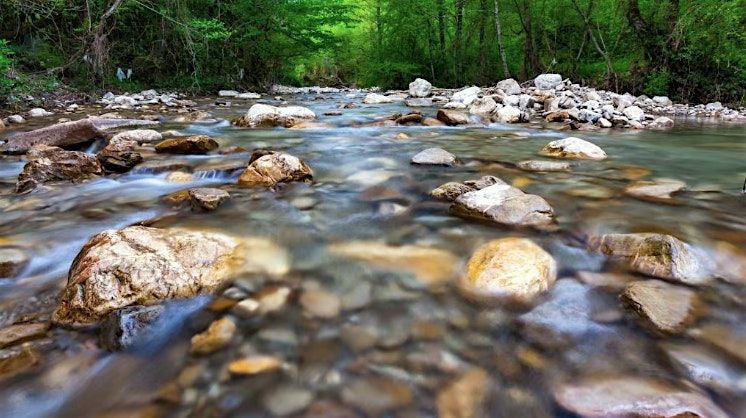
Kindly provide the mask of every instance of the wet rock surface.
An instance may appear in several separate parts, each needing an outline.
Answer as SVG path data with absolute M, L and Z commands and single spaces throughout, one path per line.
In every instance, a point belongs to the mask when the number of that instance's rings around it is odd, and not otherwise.
M 483 189 L 462 194 L 456 199 L 451 211 L 460 216 L 482 219 L 504 225 L 539 227 L 546 227 L 554 224 L 554 213 L 552 207 L 542 198 L 538 196 L 524 193 L 519 189 L 508 185 L 496 184 Z
M 430 148 L 425 150 L 424 150 L 412 157 L 411 164 L 420 165 L 433 165 L 452 166 L 457 162 L 456 157 L 451 153 L 440 148 Z
M 218 143 L 213 139 L 204 135 L 200 135 L 196 136 L 169 138 L 155 145 L 155 150 L 160 153 L 181 154 L 205 154 L 218 148 Z
M 38 145 L 29 150 L 27 157 L 28 161 L 19 175 L 16 185 L 16 193 L 22 193 L 30 191 L 46 183 L 57 182 L 80 182 L 92 179 L 103 174 L 103 170 L 98 160 L 91 155 L 75 151 L 65 151 L 60 148 Z
M 606 153 L 599 147 L 587 141 L 574 137 L 571 137 L 560 140 L 551 142 L 542 149 L 542 153 L 553 157 L 575 159 L 602 160 L 607 158 Z
M 705 283 L 711 279 L 703 255 L 687 244 L 672 236 L 659 234 L 637 233 L 639 234 L 610 234 L 594 237 L 589 242 L 589 248 L 626 264 L 633 270 L 650 276 L 673 280 L 688 284 L 695 285 Z
M 633 313 L 642 324 L 655 332 L 661 332 L 667 334 L 680 334 L 701 315 L 704 305 L 695 292 L 685 287 L 673 285 L 662 281 L 654 280 L 631 282 L 620 296 L 626 308 Z
M 223 203 L 230 199 L 230 194 L 222 189 L 212 188 L 196 188 L 194 189 L 190 189 L 188 193 L 191 200 L 192 208 L 195 210 L 212 211 L 217 209 Z
M 244 186 L 260 186 L 269 187 L 281 183 L 312 180 L 313 175 L 312 171 L 308 165 L 297 157 L 288 154 L 272 152 L 268 154 L 254 157 L 252 155 L 252 161 L 247 169 L 241 175 L 238 180 L 238 184 Z
M 530 240 L 522 238 L 506 238 L 490 242 L 477 249 L 468 262 L 465 273 L 459 282 L 461 290 L 470 297 L 481 299 L 495 299 L 527 303 L 550 288 L 556 279 L 557 273 L 557 268 L 555 260 L 539 246 Z
M 728 414 L 716 406 L 706 395 L 674 387 L 660 381 L 638 377 L 625 377 L 597 377 L 585 378 L 560 385 L 554 390 L 555 399 L 565 409 L 580 416 L 589 418 L 615 416 L 660 417 L 689 416 L 720 418 L 728 417 Z
M 63 147 L 88 143 L 92 141 L 96 138 L 102 136 L 103 131 L 97 127 L 91 119 L 82 119 L 82 120 L 57 124 L 29 132 L 16 134 L 7 139 L 0 149 L 5 153 L 15 154 L 28 152 L 33 146 L 40 145 Z
M 84 247 L 71 267 L 67 284 L 61 298 L 60 305 L 54 314 L 54 321 L 61 325 L 84 325 L 98 321 L 114 310 L 136 304 L 151 304 L 168 299 L 190 297 L 217 289 L 230 274 L 237 261 L 238 241 L 226 235 L 178 230 L 165 230 L 143 227 L 131 227 L 116 231 L 107 231 L 92 238 Z

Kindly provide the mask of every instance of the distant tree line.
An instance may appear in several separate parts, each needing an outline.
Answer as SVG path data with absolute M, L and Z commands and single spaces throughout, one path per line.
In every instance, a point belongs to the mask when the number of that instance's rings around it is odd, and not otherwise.
M 665 94 L 680 100 L 746 103 L 746 0 L 267 0 L 6 0 L 0 11 L 0 89 L 17 86 L 35 75 L 54 77 L 79 88 L 171 87 L 204 90 L 219 87 L 265 87 L 271 83 L 376 86 L 400 89 L 416 77 L 425 77 L 438 86 L 488 85 L 508 76 L 523 81 L 543 72 L 557 72 L 578 82 L 640 94 Z M 134 70 L 130 82 L 116 79 L 117 68 Z

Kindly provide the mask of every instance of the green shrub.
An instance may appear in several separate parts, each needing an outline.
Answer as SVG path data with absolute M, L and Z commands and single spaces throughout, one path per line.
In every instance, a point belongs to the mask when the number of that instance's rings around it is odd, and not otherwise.
M 671 75 L 666 71 L 655 71 L 647 78 L 643 92 L 649 96 L 660 96 L 669 94 L 669 88 L 671 80 Z

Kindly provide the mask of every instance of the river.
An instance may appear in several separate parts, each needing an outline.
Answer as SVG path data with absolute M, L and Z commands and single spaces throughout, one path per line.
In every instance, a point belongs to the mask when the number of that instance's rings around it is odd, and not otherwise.
M 154 155 L 147 160 L 179 161 L 195 175 L 189 183 L 170 183 L 165 174 L 141 170 L 16 196 L 13 189 L 24 162 L 17 156 L 0 159 L 0 226 L 2 245 L 22 247 L 31 261 L 15 279 L 0 279 L 0 325 L 48 320 L 73 259 L 87 240 L 96 233 L 141 222 L 157 227 L 175 226 L 222 231 L 232 235 L 269 238 L 291 256 L 290 272 L 279 279 L 243 277 L 232 288 L 251 293 L 263 286 L 286 286 L 296 290 L 319 287 L 339 298 L 342 312 L 329 318 L 310 317 L 294 296 L 280 312 L 260 318 L 238 319 L 239 333 L 229 347 L 209 356 L 190 356 L 188 339 L 222 314 L 206 310 L 209 297 L 167 303 L 169 313 L 156 324 L 158 330 L 131 350 L 114 354 L 98 348 L 96 331 L 74 331 L 52 327 L 42 338 L 0 350 L 0 359 L 34 349 L 34 368 L 1 379 L 0 415 L 18 417 L 59 416 L 336 416 L 428 417 L 442 415 L 443 389 L 464 371 L 475 368 L 487 372 L 486 417 L 570 416 L 559 403 L 554 388 L 577 377 L 640 376 L 701 393 L 733 417 L 746 417 L 746 356 L 726 351 L 708 335 L 708 326 L 726 328 L 725 339 L 737 345 L 746 340 L 746 200 L 741 191 L 746 173 L 746 125 L 679 119 L 675 128 L 666 131 L 634 130 L 564 131 L 540 123 L 462 127 L 356 127 L 386 115 L 410 111 L 402 104 L 362 105 L 362 95 L 288 96 L 294 103 L 309 107 L 334 129 L 252 129 L 232 127 L 227 121 L 188 124 L 172 122 L 169 114 L 157 129 L 212 136 L 223 147 L 240 146 L 249 152 L 195 156 Z M 707 309 L 687 333 L 665 337 L 640 327 L 619 304 L 620 285 L 591 284 L 587 272 L 622 272 L 604 257 L 584 249 L 587 235 L 609 233 L 654 232 L 673 235 L 734 268 L 736 279 L 696 288 Z M 457 292 L 454 279 L 433 286 L 416 276 L 419 269 L 460 271 L 475 249 L 487 241 L 508 236 L 529 237 L 557 259 L 560 281 L 531 306 L 555 301 L 544 326 L 561 329 L 567 340 L 557 344 L 526 333 L 521 319 L 532 307 L 516 309 L 474 303 Z M 434 200 L 428 193 L 443 183 L 477 178 L 490 174 L 547 200 L 557 213 L 557 231 L 502 227 L 461 218 L 449 213 L 449 203 Z M 285 184 L 276 191 L 240 188 L 235 183 L 252 150 L 261 148 L 283 151 L 301 158 L 314 170 L 314 182 Z M 527 172 L 514 167 L 518 161 L 544 158 L 537 153 L 547 142 L 573 135 L 597 144 L 610 156 L 605 161 L 573 161 L 570 172 Z M 443 266 L 443 260 L 418 260 L 387 265 L 339 255 L 330 248 L 351 248 L 364 253 L 386 245 L 392 248 L 414 246 L 444 250 L 459 259 L 458 266 Z M 163 196 L 196 186 L 225 187 L 233 198 L 215 212 L 201 213 L 167 204 Z M 669 178 L 685 182 L 688 189 L 666 202 L 642 201 L 622 193 L 630 181 Z M 230 378 L 226 364 L 249 352 L 268 353 L 284 359 L 283 371 L 249 378 Z M 460 164 L 452 167 L 410 165 L 412 155 L 435 146 L 456 154 Z M 198 107 L 229 120 L 247 112 L 249 101 L 217 108 L 210 99 L 201 99 Z M 55 118 L 40 118 L 22 126 L 24 130 L 51 124 Z M 462 410 L 475 402 L 465 387 Z M 343 102 L 356 102 L 356 108 L 338 110 Z

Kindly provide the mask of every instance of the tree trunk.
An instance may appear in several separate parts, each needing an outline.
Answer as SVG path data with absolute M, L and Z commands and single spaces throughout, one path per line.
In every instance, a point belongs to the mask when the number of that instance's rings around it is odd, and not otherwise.
M 122 4 L 124 0 L 113 0 L 106 12 L 101 16 L 97 25 L 93 33 L 93 39 L 89 47 L 89 59 L 94 73 L 99 79 L 103 80 L 108 69 L 109 62 L 107 32 L 107 20 L 114 15 Z
M 502 27 L 500 19 L 499 5 L 498 0 L 494 0 L 494 16 L 495 26 L 497 41 L 498 46 L 503 70 L 503 75 L 506 79 L 510 77 L 504 44 L 503 40 L 502 31 Z
M 456 84 L 457 86 L 461 85 L 463 77 L 463 30 L 464 10 L 465 0 L 456 0 L 455 7 L 456 5 L 456 22 L 455 45 L 454 51 Z

